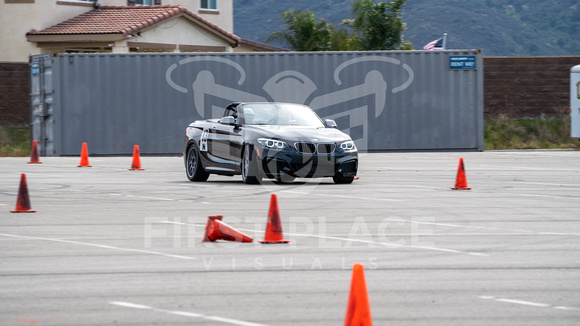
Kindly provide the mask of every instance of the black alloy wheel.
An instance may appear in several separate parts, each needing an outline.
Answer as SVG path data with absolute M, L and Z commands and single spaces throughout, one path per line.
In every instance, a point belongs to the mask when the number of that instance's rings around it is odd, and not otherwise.
M 201 164 L 198 147 L 193 143 L 188 149 L 187 153 L 186 166 L 186 175 L 190 181 L 206 181 L 210 174 L 206 172 Z

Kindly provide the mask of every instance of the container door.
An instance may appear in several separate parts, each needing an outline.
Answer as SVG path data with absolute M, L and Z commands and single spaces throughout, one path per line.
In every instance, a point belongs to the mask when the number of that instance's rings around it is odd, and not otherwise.
M 53 100 L 54 96 L 53 79 L 53 59 L 48 55 L 38 55 L 31 57 L 30 69 L 31 77 L 31 111 L 32 139 L 37 140 L 39 148 L 38 148 L 40 156 L 51 156 L 55 154 L 54 147 L 54 131 Z
M 571 120 L 571 137 L 580 138 L 580 65 L 572 67 L 571 72 L 570 98 L 571 100 L 570 106 Z

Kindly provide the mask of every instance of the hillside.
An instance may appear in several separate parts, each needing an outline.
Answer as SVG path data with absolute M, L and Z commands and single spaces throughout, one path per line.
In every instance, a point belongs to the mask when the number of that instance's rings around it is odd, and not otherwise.
M 408 0 L 403 15 L 403 20 L 408 26 L 403 38 L 412 42 L 415 49 L 421 49 L 424 44 L 439 37 L 444 33 L 448 33 L 447 47 L 455 49 L 483 49 L 485 56 L 548 55 L 580 55 L 580 40 L 577 36 L 580 32 L 580 3 L 576 0 Z M 335 24 L 346 18 L 351 18 L 350 7 L 351 0 L 234 0 L 234 33 L 239 36 L 262 43 L 272 33 L 284 27 L 279 17 L 282 12 L 292 8 L 312 10 L 317 16 Z

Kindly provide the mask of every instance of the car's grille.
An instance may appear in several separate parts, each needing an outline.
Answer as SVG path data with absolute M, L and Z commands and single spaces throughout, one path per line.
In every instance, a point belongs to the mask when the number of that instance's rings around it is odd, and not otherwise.
M 312 143 L 300 142 L 296 142 L 294 145 L 297 151 L 301 153 L 312 154 L 316 152 L 316 145 Z
M 313 154 L 317 153 L 322 154 L 330 154 L 334 152 L 335 148 L 335 144 L 319 144 L 304 142 L 295 142 L 294 145 L 297 151 L 301 153 L 308 154 Z
M 329 154 L 334 152 L 335 148 L 335 144 L 318 144 L 317 148 L 317 152 L 321 154 Z

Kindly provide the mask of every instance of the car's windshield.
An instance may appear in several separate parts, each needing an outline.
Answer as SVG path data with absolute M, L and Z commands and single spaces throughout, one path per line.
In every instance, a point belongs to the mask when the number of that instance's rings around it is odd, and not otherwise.
M 303 105 L 284 103 L 249 103 L 244 105 L 241 114 L 244 124 L 253 125 L 286 125 L 299 126 L 320 127 L 324 127 L 323 123 L 317 115 L 308 107 Z

